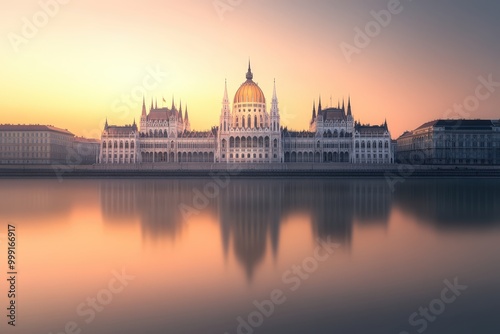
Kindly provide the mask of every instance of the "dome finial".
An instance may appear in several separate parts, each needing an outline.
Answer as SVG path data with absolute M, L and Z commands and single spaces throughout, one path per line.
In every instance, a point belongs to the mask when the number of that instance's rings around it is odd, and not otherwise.
M 251 63 L 249 58 L 249 62 L 248 71 L 246 75 L 246 79 L 248 80 L 252 80 L 253 78 L 253 74 L 251 70 Z

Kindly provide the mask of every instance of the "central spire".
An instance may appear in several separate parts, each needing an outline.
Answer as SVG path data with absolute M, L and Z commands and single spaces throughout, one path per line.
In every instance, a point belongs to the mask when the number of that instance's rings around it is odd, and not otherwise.
M 253 74 L 251 70 L 251 64 L 249 59 L 248 71 L 246 75 L 246 79 L 248 80 L 252 80 L 253 78 Z

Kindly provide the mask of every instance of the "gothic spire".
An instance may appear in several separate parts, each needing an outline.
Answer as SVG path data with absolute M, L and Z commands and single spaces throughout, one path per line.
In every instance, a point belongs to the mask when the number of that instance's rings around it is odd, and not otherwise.
M 229 104 L 228 94 L 227 89 L 227 78 L 225 81 L 225 87 L 224 96 L 223 103 L 225 104 Z
M 180 122 L 183 122 L 182 107 L 182 101 L 180 100 L 179 115 Z
M 189 122 L 188 109 L 186 104 L 186 106 L 184 120 L 185 122 Z
M 248 71 L 246 75 L 246 79 L 248 80 L 252 80 L 253 78 L 253 74 L 251 68 L 251 63 L 249 59 Z
M 145 98 L 143 95 L 143 99 L 142 112 L 142 116 L 146 116 L 146 107 L 145 102 Z
M 350 116 L 352 116 L 351 103 L 351 99 L 349 95 L 348 104 L 347 115 Z
M 315 101 L 313 101 L 313 107 L 312 116 L 311 123 L 313 123 L 316 118 L 316 110 Z
M 320 94 L 319 98 L 318 111 L 318 116 L 322 111 L 321 96 Z
M 278 102 L 276 90 L 276 81 L 274 78 L 274 85 L 273 94 L 272 103 L 276 103 Z
M 172 96 L 172 103 L 171 110 L 175 110 L 174 96 Z

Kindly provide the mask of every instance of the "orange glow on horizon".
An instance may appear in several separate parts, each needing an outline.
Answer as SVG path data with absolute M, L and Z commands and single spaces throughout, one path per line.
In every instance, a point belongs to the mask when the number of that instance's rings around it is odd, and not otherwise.
M 338 105 L 336 101 L 352 97 L 354 119 L 363 123 L 382 124 L 386 118 L 393 138 L 430 120 L 447 117 L 447 110 L 474 93 L 479 77 L 494 73 L 496 57 L 480 48 L 470 48 L 460 40 L 445 39 L 449 42 L 438 54 L 428 52 L 444 42 L 428 32 L 426 22 L 412 21 L 425 4 L 412 4 L 412 8 L 407 9 L 349 64 L 338 46 L 343 42 L 353 43 L 354 27 L 364 25 L 370 18 L 370 10 L 378 9 L 378 4 L 362 6 L 337 2 L 313 5 L 276 2 L 265 6 L 247 1 L 225 13 L 222 21 L 210 1 L 166 1 L 148 0 L 141 3 L 90 0 L 61 5 L 57 14 L 16 52 L 8 38 L 2 38 L 0 62 L 4 65 L 0 82 L 4 98 L 0 103 L 1 116 L 0 123 L 27 124 L 49 124 L 69 130 L 77 135 L 98 138 L 106 117 L 110 124 L 124 125 L 140 119 L 142 97 L 133 98 L 125 109 L 116 107 L 124 97 L 133 97 L 139 91 L 150 68 L 159 68 L 167 75 L 153 88 L 144 90 L 148 109 L 152 98 L 169 106 L 174 95 L 176 105 L 188 106 L 192 129 L 205 130 L 218 125 L 225 80 L 227 78 L 230 100 L 244 80 L 248 58 L 252 60 L 254 79 L 262 89 L 270 106 L 274 78 L 276 80 L 283 125 L 297 130 L 308 129 L 313 104 L 321 94 L 323 105 Z M 30 18 L 41 9 L 39 3 L 15 3 L 0 15 L 1 32 L 22 34 L 23 18 Z M 465 118 L 497 118 L 500 94 L 496 93 Z

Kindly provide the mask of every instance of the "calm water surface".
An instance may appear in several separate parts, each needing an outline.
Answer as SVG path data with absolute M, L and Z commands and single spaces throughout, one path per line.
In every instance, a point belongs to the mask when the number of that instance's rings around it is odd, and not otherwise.
M 2 310 L 1 333 L 88 333 L 92 334 L 179 333 L 340 333 L 500 333 L 500 180 L 408 180 L 392 190 L 384 180 L 235 180 L 215 190 L 211 180 L 90 180 L 0 180 L 0 246 L 1 310 L 6 308 L 6 258 L 5 233 L 9 222 L 18 230 L 18 312 L 16 329 L 9 328 Z M 444 289 L 453 284 L 462 286 L 455 292 Z

